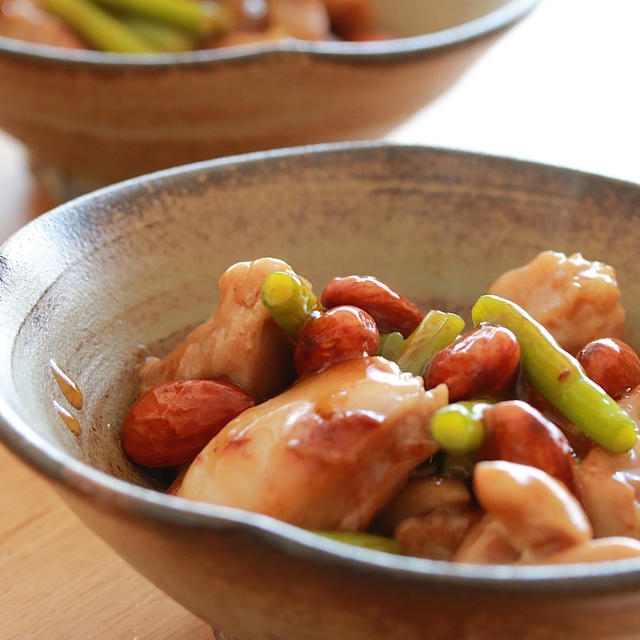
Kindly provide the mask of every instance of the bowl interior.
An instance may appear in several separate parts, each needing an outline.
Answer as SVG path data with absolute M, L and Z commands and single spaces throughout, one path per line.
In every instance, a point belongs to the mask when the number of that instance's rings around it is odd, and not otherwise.
M 130 181 L 68 203 L 25 227 L 2 247 L 0 256 L 0 406 L 4 403 L 5 421 L 11 423 L 17 416 L 56 448 L 103 471 L 138 484 L 158 487 L 166 479 L 142 473 L 125 459 L 119 447 L 119 424 L 135 393 L 135 365 L 147 348 L 163 353 L 190 328 L 210 314 L 217 300 L 217 278 L 229 264 L 266 255 L 282 257 L 320 290 L 333 275 L 372 274 L 398 288 L 425 309 L 436 306 L 468 314 L 469 307 L 500 272 L 530 260 L 542 249 L 578 252 L 615 265 L 628 314 L 628 340 L 640 347 L 640 265 L 636 259 L 640 224 L 640 187 L 566 170 L 444 150 L 376 145 L 354 145 L 276 152 L 199 164 Z M 84 407 L 78 411 L 69 405 L 52 376 L 51 359 L 70 374 L 84 394 Z M 65 407 L 81 424 L 81 436 L 74 436 L 60 419 L 53 401 Z M 0 432 L 14 446 L 18 438 L 9 423 Z

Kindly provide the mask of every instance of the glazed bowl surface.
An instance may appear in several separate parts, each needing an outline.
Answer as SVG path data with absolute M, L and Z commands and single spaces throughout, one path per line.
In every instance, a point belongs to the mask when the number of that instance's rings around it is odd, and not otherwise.
M 455 0 L 416 3 L 412 0 L 378 0 L 381 24 L 403 37 L 381 42 L 306 42 L 294 40 L 183 53 L 132 56 L 56 48 L 0 37 L 0 127 L 27 146 L 36 175 L 63 194 L 75 193 L 154 170 L 225 155 L 293 145 L 380 137 L 445 89 L 485 50 L 496 36 L 535 5 L 535 0 Z
M 78 516 L 141 573 L 197 615 L 238 640 L 411 639 L 632 639 L 640 623 L 640 563 L 633 561 L 553 567 L 456 565 L 347 547 L 261 515 L 183 500 L 154 490 L 163 479 L 145 475 L 127 461 L 119 447 L 119 425 L 135 393 L 135 366 L 143 344 L 166 350 L 188 329 L 209 315 L 217 300 L 217 278 L 229 264 L 266 255 L 281 257 L 320 289 L 334 274 L 365 273 L 381 277 L 426 309 L 433 305 L 465 313 L 498 274 L 550 248 L 614 264 L 628 314 L 628 342 L 640 345 L 640 264 L 638 260 L 640 187 L 588 174 L 511 160 L 438 149 L 353 143 L 275 151 L 209 161 L 135 179 L 76 199 L 33 221 L 3 244 L 0 254 L 0 440 L 52 482 Z M 85 395 L 80 411 L 69 406 L 52 376 L 51 359 L 69 373 Z M 60 419 L 54 401 L 77 419 L 82 433 L 75 437 Z

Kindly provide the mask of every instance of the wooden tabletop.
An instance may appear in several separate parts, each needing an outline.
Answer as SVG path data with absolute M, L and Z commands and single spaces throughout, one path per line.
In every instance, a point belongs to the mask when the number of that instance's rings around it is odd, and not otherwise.
M 448 92 L 387 137 L 393 141 L 464 148 L 558 164 L 640 182 L 640 92 L 638 80 L 640 1 L 630 0 L 544 0 L 536 10 L 508 32 Z M 2 638 L 61 640 L 212 640 L 212 630 L 142 578 L 76 519 L 47 484 L 0 446 L 0 467 L 5 491 L 0 492 L 0 614 Z M 0 132 L 0 241 L 54 203 L 31 178 L 24 149 Z

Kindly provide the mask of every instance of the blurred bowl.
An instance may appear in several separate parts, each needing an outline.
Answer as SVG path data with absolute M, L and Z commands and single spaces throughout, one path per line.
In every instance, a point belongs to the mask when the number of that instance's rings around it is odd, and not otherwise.
M 526 13 L 537 0 L 454 0 L 417 3 L 413 0 L 379 0 L 381 23 L 404 37 L 392 40 L 368 43 L 291 41 L 185 53 L 144 56 L 119 55 L 54 48 L 0 37 L 0 127 L 24 143 L 30 152 L 36 173 L 66 193 L 77 192 L 150 171 L 218 156 L 292 145 L 376 137 L 384 134 L 445 89 L 483 52 L 500 31 Z
M 27 225 L 0 248 L 0 439 L 52 482 L 79 517 L 145 576 L 194 613 L 241 640 L 411 639 L 428 637 L 435 640 L 544 639 L 636 639 L 640 616 L 640 564 L 634 561 L 549 567 L 456 565 L 345 547 L 265 516 L 182 500 L 148 489 L 155 481 L 128 463 L 119 446 L 119 425 L 135 391 L 134 369 L 140 343 L 172 345 L 185 330 L 209 315 L 215 303 L 217 277 L 231 263 L 267 255 L 280 256 L 320 287 L 336 274 L 367 273 L 380 276 L 426 308 L 432 304 L 466 311 L 498 274 L 549 248 L 608 261 L 616 267 L 629 321 L 628 341 L 640 345 L 639 186 L 568 170 L 447 150 L 362 143 L 268 152 L 207 162 L 132 180 L 72 201 Z M 52 377 L 51 358 L 76 379 L 86 398 L 81 412 L 69 407 Z M 61 421 L 53 401 L 68 409 L 83 428 L 76 438 Z

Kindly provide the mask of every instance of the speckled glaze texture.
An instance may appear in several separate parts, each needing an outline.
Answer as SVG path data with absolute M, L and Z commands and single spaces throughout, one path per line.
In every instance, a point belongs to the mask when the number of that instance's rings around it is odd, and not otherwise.
M 282 257 L 320 289 L 332 276 L 359 273 L 380 276 L 426 308 L 434 304 L 465 311 L 499 273 L 550 248 L 610 262 L 616 267 L 628 314 L 628 341 L 640 346 L 640 264 L 636 258 L 640 234 L 640 186 L 566 170 L 446 150 L 366 144 L 295 149 L 213 161 L 134 180 L 78 199 L 32 222 L 0 248 L 0 438 L 55 485 L 81 519 L 144 575 L 195 613 L 238 640 L 324 640 L 328 638 L 414 640 L 511 640 L 633 640 L 640 625 L 640 563 L 634 561 L 562 567 L 489 567 L 451 564 L 396 556 L 347 547 L 260 515 L 173 498 L 149 489 L 163 479 L 146 477 L 125 460 L 118 443 L 119 424 L 135 392 L 134 369 L 141 342 L 166 351 L 184 330 L 206 317 L 216 302 L 218 276 L 230 263 L 266 255 Z M 81 412 L 66 405 L 47 364 L 52 357 L 78 382 L 86 398 Z M 54 412 L 53 399 L 62 403 L 80 420 L 82 435 L 73 437 Z
M 0 38 L 0 126 L 29 148 L 34 166 L 77 191 L 155 170 L 224 155 L 293 145 L 378 137 L 398 124 L 447 87 L 478 57 L 505 26 L 511 23 L 533 6 L 536 0 L 483 0 L 488 15 L 463 26 L 427 35 L 376 43 L 318 43 L 290 42 L 153 57 L 116 56 L 94 52 L 73 52 Z M 443 16 L 469 13 L 468 1 L 450 0 L 446 9 L 437 10 Z M 409 11 L 404 19 L 413 28 Z

